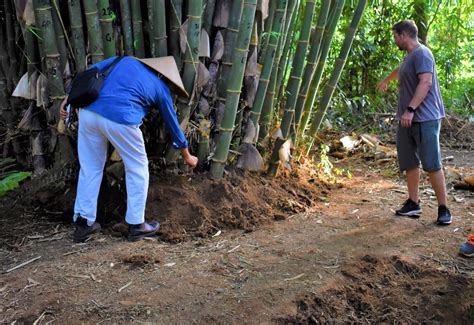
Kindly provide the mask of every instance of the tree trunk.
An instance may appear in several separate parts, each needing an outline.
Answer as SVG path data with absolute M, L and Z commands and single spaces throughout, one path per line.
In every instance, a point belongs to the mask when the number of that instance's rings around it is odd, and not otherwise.
M 414 19 L 416 24 L 418 28 L 418 37 L 423 45 L 428 46 L 428 17 L 427 19 L 429 8 L 427 0 L 414 0 Z

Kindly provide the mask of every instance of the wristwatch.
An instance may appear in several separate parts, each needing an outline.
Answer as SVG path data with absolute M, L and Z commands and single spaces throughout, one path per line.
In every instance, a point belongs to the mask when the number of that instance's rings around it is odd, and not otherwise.
M 407 106 L 407 111 L 411 113 L 414 113 L 415 111 L 415 109 L 413 107 L 409 106 Z

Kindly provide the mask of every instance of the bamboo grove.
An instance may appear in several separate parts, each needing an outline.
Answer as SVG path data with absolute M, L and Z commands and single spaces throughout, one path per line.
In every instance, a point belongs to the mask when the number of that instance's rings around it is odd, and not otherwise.
M 4 158 L 13 157 L 25 168 L 34 170 L 36 176 L 47 169 L 76 163 L 75 148 L 75 123 L 64 132 L 58 131 L 59 107 L 75 74 L 108 57 L 119 55 L 142 57 L 173 56 L 180 70 L 184 85 L 190 97 L 176 97 L 175 102 L 178 118 L 190 142 L 190 149 L 200 158 L 200 171 L 209 171 L 211 178 L 223 178 L 225 167 L 233 164 L 252 171 L 266 171 L 272 175 L 290 163 L 291 152 L 296 146 L 308 148 L 319 128 L 349 54 L 352 42 L 366 5 L 366 0 L 359 0 L 351 14 L 351 21 L 340 49 L 331 47 L 334 33 L 340 22 L 346 0 L 90 0 L 1 0 L 0 5 L 0 148 Z M 167 131 L 159 116 L 152 112 L 143 125 L 149 157 L 165 157 L 169 163 L 177 159 L 177 154 L 167 143 Z M 329 51 L 339 52 L 333 71 L 325 71 Z

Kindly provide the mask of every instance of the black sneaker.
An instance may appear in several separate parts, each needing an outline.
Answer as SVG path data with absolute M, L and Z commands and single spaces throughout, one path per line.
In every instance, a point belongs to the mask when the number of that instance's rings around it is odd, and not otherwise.
M 151 229 L 146 231 L 142 230 L 139 229 L 140 225 L 130 225 L 129 228 L 128 239 L 131 243 L 132 242 L 138 241 L 143 239 L 146 237 L 150 237 L 155 236 L 157 232 L 160 228 L 160 225 L 158 221 L 153 221 L 149 223 L 149 226 L 151 226 Z
M 419 216 L 422 212 L 422 210 L 419 204 L 413 201 L 409 198 L 404 202 L 404 204 L 401 209 L 395 211 L 397 215 L 408 216 Z
M 78 243 L 86 241 L 92 234 L 99 232 L 101 229 L 100 223 L 94 222 L 94 225 L 88 226 L 86 218 L 78 217 L 75 223 L 76 227 L 76 228 L 73 235 L 73 241 Z
M 446 206 L 442 205 L 440 205 L 438 209 L 438 213 L 437 224 L 440 225 L 448 225 L 452 223 L 452 218 L 451 214 L 449 210 Z

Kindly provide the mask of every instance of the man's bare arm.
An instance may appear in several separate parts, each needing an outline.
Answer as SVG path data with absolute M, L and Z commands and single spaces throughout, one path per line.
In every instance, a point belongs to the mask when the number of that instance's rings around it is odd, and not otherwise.
M 410 101 L 409 106 L 410 106 L 416 109 L 416 108 L 420 106 L 423 101 L 426 97 L 432 85 L 432 73 L 427 72 L 429 73 L 423 73 L 418 75 L 419 82 L 416 88 L 415 93 L 411 100 Z
M 384 92 L 388 89 L 388 85 L 390 81 L 394 80 L 398 80 L 399 67 L 398 67 L 395 69 L 385 78 L 377 85 L 377 89 L 380 91 Z

